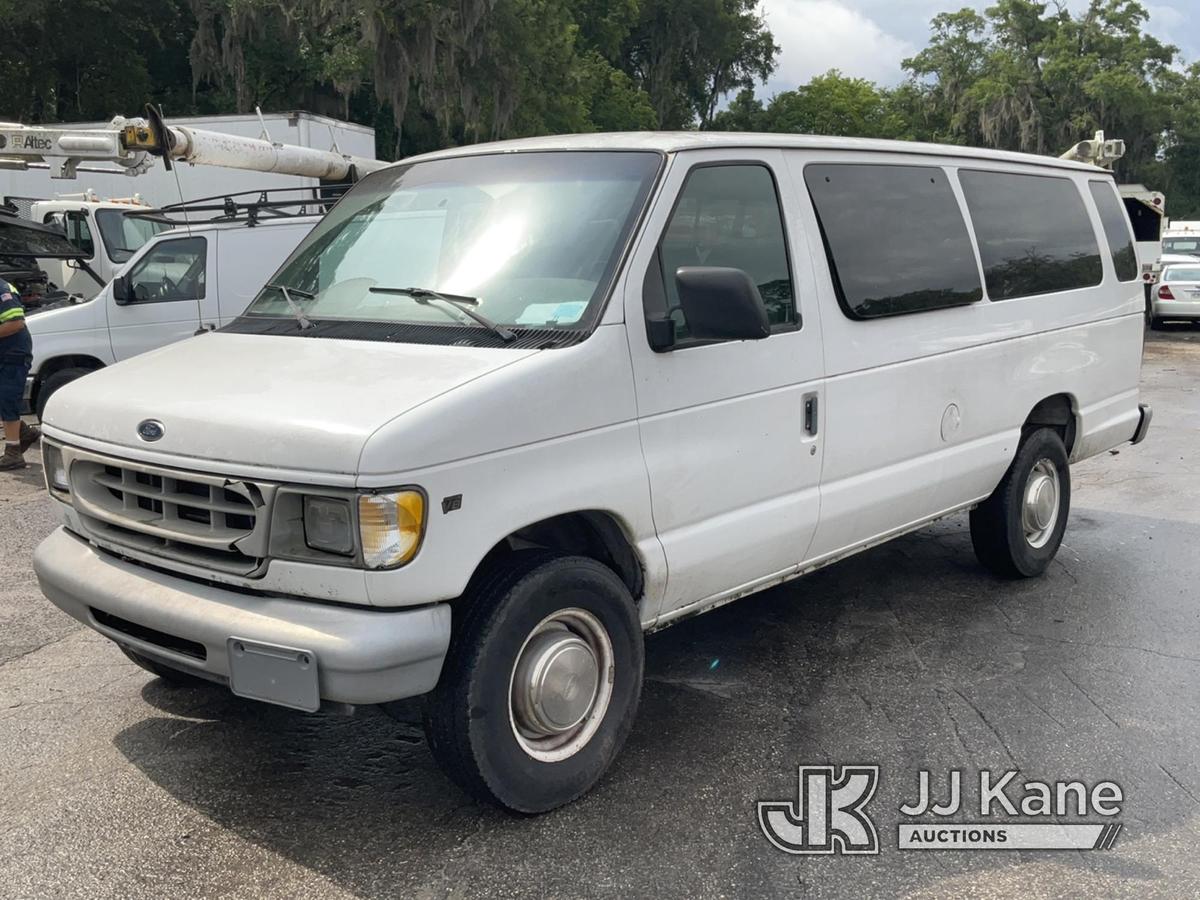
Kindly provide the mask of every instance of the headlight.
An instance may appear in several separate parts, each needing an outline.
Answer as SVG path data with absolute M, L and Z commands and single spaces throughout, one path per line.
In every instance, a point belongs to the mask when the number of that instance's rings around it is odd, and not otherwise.
M 61 448 L 44 440 L 42 449 L 44 473 L 48 490 L 54 493 L 62 494 L 69 493 L 70 487 L 67 471 Z
M 347 556 L 353 555 L 355 547 L 350 503 L 344 499 L 306 495 L 304 499 L 303 516 L 305 543 L 310 549 Z
M 425 497 L 420 491 L 406 490 L 401 492 L 361 495 L 358 501 L 358 517 L 364 563 L 369 569 L 394 568 L 410 561 L 420 546 L 425 518 Z

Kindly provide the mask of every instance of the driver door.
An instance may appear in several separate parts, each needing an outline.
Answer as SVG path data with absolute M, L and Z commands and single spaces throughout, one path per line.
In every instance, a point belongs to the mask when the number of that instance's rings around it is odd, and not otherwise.
M 626 290 L 626 323 L 637 393 L 639 422 L 655 524 L 670 570 L 659 612 L 663 620 L 731 598 L 796 572 L 817 526 L 823 444 L 821 426 L 824 361 L 807 240 L 780 151 L 745 150 L 732 161 L 721 150 L 679 154 L 664 180 L 662 199 L 647 221 L 646 235 L 631 260 L 632 279 Z M 759 288 L 772 327 L 766 339 L 741 341 L 698 341 L 691 337 L 678 300 L 675 272 L 682 266 L 741 268 Z M 646 319 L 666 313 L 675 321 L 675 345 L 668 351 L 655 353 L 648 341 Z
M 129 283 L 132 299 L 118 305 L 110 287 L 107 293 L 108 321 L 113 354 L 118 361 L 194 335 L 201 328 L 215 327 L 218 321 L 215 278 L 216 244 L 198 236 L 162 240 L 156 243 L 129 266 L 124 274 Z

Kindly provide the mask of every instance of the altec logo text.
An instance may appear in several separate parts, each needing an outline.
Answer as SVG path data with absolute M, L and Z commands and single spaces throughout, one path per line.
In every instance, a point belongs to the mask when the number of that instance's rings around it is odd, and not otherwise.
M 1120 814 L 1123 792 L 1115 782 L 1102 781 L 1090 786 L 1080 781 L 1019 781 L 1016 770 L 995 774 L 988 770 L 979 771 L 977 803 L 978 813 L 988 821 L 946 821 L 950 817 L 969 814 L 970 804 L 964 805 L 963 772 L 952 769 L 945 778 L 946 793 L 935 801 L 931 773 L 923 769 L 918 774 L 916 799 L 899 807 L 900 816 L 924 820 L 897 823 L 897 848 L 904 850 L 953 849 L 1106 849 L 1112 847 L 1122 826 L 1110 819 Z M 797 800 L 759 802 L 758 823 L 766 838 L 779 849 L 791 854 L 878 854 L 879 842 L 875 825 L 866 808 L 878 788 L 879 766 L 835 766 L 800 766 Z M 1081 818 L 1099 816 L 1105 821 L 1058 821 L 1064 817 Z

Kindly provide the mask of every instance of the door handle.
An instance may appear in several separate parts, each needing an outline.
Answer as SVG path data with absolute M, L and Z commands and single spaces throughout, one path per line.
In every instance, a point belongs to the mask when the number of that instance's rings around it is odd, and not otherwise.
M 818 424 L 819 420 L 818 395 L 814 394 L 810 394 L 805 397 L 804 406 L 804 427 L 806 432 L 810 435 L 816 435 L 818 430 Z

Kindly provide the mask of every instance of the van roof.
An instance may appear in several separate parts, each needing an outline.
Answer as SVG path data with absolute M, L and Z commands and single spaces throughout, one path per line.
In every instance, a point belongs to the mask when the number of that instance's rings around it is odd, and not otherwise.
M 283 227 L 289 225 L 314 225 L 321 220 L 322 216 L 318 215 L 306 215 L 261 219 L 252 226 L 244 219 L 233 221 L 206 221 L 189 225 L 180 224 L 160 232 L 156 237 L 169 234 L 173 236 L 181 233 L 209 232 L 239 228 Z
M 678 131 L 577 134 L 524 138 L 450 148 L 407 158 L 399 161 L 406 164 L 412 161 L 500 152 L 614 150 L 649 150 L 667 153 L 699 149 L 738 148 L 820 149 L 931 155 L 1007 162 L 1084 171 L 1112 176 L 1111 171 L 1088 164 L 1033 154 L 960 146 L 904 141 L 852 138 L 802 134 Z

